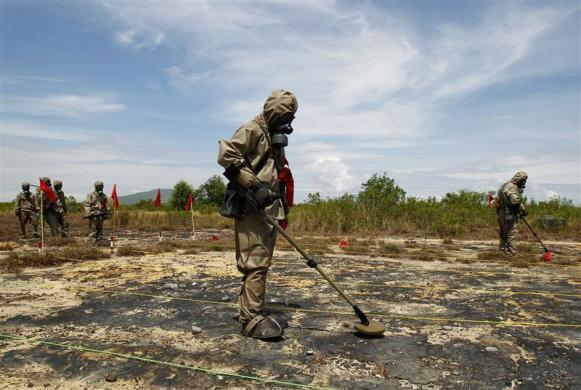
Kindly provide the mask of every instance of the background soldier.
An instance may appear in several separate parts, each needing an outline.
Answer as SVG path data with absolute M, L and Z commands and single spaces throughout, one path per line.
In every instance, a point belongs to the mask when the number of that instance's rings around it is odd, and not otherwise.
M 40 187 L 36 191 L 35 201 L 36 207 L 39 212 L 37 219 L 37 224 L 39 228 L 43 230 L 44 226 L 40 226 L 40 212 L 42 212 L 43 220 L 50 226 L 51 236 L 57 236 L 57 220 L 56 203 L 50 200 L 45 192 L 41 192 Z M 44 177 L 40 180 L 50 187 L 51 187 L 51 181 L 49 177 Z M 42 195 L 42 204 L 43 206 L 41 211 L 41 193 Z
M 84 205 L 86 214 L 85 218 L 89 219 L 89 225 L 90 231 L 89 238 L 96 241 L 107 239 L 103 234 L 103 221 L 109 218 L 109 212 L 107 208 L 107 197 L 103 192 L 104 185 L 102 181 L 96 181 L 94 184 L 95 191 L 89 194 L 88 195 Z
M 523 202 L 523 193 L 528 177 L 527 172 L 519 171 L 513 177 L 510 181 L 502 185 L 498 190 L 496 202 L 499 227 L 499 235 L 500 241 L 499 250 L 512 255 L 516 254 L 516 243 L 517 227 L 516 223 L 519 217 L 525 217 L 527 214 Z
M 264 105 L 263 111 L 252 120 L 239 128 L 230 140 L 220 140 L 218 163 L 225 168 L 225 176 L 244 193 L 249 194 L 253 207 L 249 201 L 245 202 L 246 214 L 235 220 L 235 236 L 237 268 L 243 275 L 241 290 L 239 296 L 241 332 L 245 336 L 259 338 L 275 338 L 283 335 L 283 326 L 274 317 L 262 315 L 264 302 L 267 273 L 271 264 L 277 230 L 266 221 L 266 213 L 279 221 L 286 220 L 283 204 L 279 198 L 280 192 L 278 173 L 284 166 L 284 148 L 288 142 L 286 135 L 292 132 L 291 122 L 298 107 L 297 99 L 290 91 L 274 91 Z
M 15 202 L 15 213 L 19 220 L 20 226 L 21 237 L 26 238 L 26 224 L 29 223 L 33 229 L 33 235 L 35 238 L 39 236 L 37 228 L 39 227 L 36 222 L 37 210 L 35 204 L 35 196 L 30 191 L 30 184 L 27 182 L 22 182 L 22 192 L 17 195 Z
M 56 203 L 57 227 L 59 231 L 61 237 L 68 237 L 68 229 L 69 225 L 66 221 L 66 215 L 68 211 L 66 201 L 66 197 L 62 188 L 62 181 L 56 179 L 54 183 L 54 188 L 58 199 Z

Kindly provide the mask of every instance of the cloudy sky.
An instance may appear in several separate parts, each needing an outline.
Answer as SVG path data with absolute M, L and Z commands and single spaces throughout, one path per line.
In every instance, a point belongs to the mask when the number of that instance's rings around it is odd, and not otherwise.
M 298 96 L 299 109 L 287 152 L 295 177 L 299 200 L 316 190 L 326 197 L 359 190 L 360 183 L 375 172 L 385 172 L 411 195 L 425 197 L 463 189 L 493 191 L 519 169 L 529 172 L 528 195 L 540 200 L 559 195 L 581 202 L 580 10 L 578 1 L 333 1 L 298 2 L 126 1 L 5 1 L 0 2 L 1 55 L 0 126 L 0 201 L 13 199 L 24 179 L 33 182 L 39 176 L 63 179 L 65 192 L 83 197 L 97 178 L 105 181 L 107 192 L 115 182 L 121 195 L 171 185 L 181 178 L 198 185 L 221 170 L 216 163 L 217 139 L 230 137 L 239 126 L 259 112 L 266 97 L 275 89 L 289 89 Z

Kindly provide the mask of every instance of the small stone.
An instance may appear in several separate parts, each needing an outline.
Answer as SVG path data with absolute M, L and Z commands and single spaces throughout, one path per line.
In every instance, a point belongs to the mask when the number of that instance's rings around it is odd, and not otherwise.
M 230 297 L 226 295 L 227 296 L 224 296 L 219 300 L 223 302 L 228 302 L 230 299 Z
M 191 286 L 192 284 L 192 288 L 193 287 L 197 285 L 197 282 L 192 282 Z
M 33 387 L 35 385 L 31 382 L 30 382 L 26 385 L 29 387 Z
M 223 380 L 223 376 L 219 375 L 217 377 L 218 380 Z
M 307 350 L 306 354 L 309 356 L 310 356 L 314 355 L 314 351 L 312 350 Z
M 486 348 L 484 349 L 488 352 L 497 352 L 499 351 L 498 348 L 491 346 L 484 347 Z
M 194 325 L 194 326 L 191 327 L 191 333 L 195 335 L 196 334 L 198 334 L 202 332 L 202 328 L 199 327 Z
M 178 289 L 178 285 L 175 283 L 168 283 L 164 285 L 164 288 L 167 289 L 171 289 L 176 290 Z
M 344 327 L 349 328 L 353 325 L 352 324 L 347 322 L 343 322 L 342 325 Z
M 113 374 L 109 374 L 105 377 L 105 381 L 109 382 L 113 383 L 111 382 L 116 382 L 117 380 L 117 376 Z
M 442 329 L 447 330 L 451 330 L 454 328 L 451 326 L 447 325 L 442 327 L 444 328 Z

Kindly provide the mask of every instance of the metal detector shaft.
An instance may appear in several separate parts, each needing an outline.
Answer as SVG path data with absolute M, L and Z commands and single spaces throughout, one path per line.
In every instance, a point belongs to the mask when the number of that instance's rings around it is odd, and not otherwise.
M 550 250 L 545 246 L 536 233 L 525 218 L 523 217 L 522 219 L 534 236 L 545 250 L 545 252 L 550 252 Z
M 319 273 L 353 308 L 358 317 L 363 324 L 368 325 L 369 321 L 364 313 L 360 310 L 356 304 L 319 266 L 318 263 L 305 252 L 291 235 L 282 228 L 275 219 L 268 215 L 266 215 L 268 222 L 274 226 L 278 231 L 307 261 L 307 265 L 312 268 L 315 268 Z

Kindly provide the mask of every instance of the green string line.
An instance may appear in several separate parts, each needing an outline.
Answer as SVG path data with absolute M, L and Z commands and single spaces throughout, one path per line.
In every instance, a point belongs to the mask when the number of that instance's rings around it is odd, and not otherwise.
M 366 314 L 386 319 L 418 321 L 445 322 L 475 323 L 488 324 L 493 324 L 503 326 L 538 327 L 554 327 L 581 328 L 581 324 L 524 322 L 520 321 L 481 320 L 447 317 L 432 317 L 414 316 L 396 315 L 381 313 L 371 312 Z M 181 297 L 175 297 L 160 295 L 106 290 L 104 289 L 80 289 L 80 291 L 93 292 L 98 292 L 122 295 L 129 295 L 146 297 L 158 299 L 179 300 L 200 303 L 217 304 L 232 307 L 237 307 L 237 304 L 232 303 Z M 282 311 L 294 312 L 323 313 L 342 315 L 353 315 L 353 312 L 347 311 L 328 310 L 318 309 L 290 308 L 279 306 L 272 306 L 268 305 L 268 307 L 272 307 Z
M 321 390 L 319 389 L 331 389 L 331 388 L 308 385 L 278 380 L 219 371 L 206 368 L 193 366 L 154 359 L 104 350 L 44 340 L 37 340 L 23 336 L 18 336 L 4 333 L 0 333 L 0 338 L 19 340 L 34 344 L 39 344 L 59 347 L 64 349 L 95 353 L 119 357 L 129 360 L 133 360 L 171 367 L 184 369 L 201 372 L 212 375 L 219 375 L 232 377 L 238 379 L 255 381 L 265 383 L 270 383 L 290 387 Z

